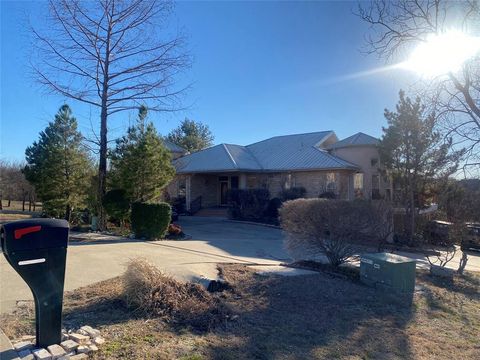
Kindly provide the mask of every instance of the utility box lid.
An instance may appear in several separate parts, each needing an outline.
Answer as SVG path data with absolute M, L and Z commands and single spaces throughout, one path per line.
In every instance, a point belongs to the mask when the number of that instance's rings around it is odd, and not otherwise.
M 389 253 L 372 253 L 368 254 L 365 254 L 361 256 L 361 260 L 366 259 L 375 261 L 379 261 L 393 263 L 408 263 L 415 262 L 415 260 L 414 259 L 398 255 Z

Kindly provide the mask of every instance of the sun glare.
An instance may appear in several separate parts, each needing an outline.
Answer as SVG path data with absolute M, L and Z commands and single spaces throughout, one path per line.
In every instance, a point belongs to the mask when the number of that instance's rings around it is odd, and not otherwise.
M 443 34 L 430 36 L 426 41 L 415 48 L 408 60 L 402 64 L 404 68 L 417 72 L 423 76 L 432 77 L 458 71 L 464 62 L 480 52 L 480 37 L 473 37 L 459 31 L 449 31 Z

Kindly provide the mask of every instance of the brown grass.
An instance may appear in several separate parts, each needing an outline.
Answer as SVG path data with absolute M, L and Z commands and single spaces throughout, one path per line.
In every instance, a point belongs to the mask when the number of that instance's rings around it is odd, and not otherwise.
M 165 274 L 145 259 L 135 259 L 130 261 L 123 277 L 123 291 L 127 306 L 135 311 L 139 311 L 144 315 L 159 317 L 180 323 L 189 325 L 196 329 L 203 330 L 208 330 L 223 320 L 227 314 L 217 299 L 212 296 L 204 287 L 198 284 L 180 282 Z
M 179 311 L 191 311 L 177 304 L 169 305 L 177 310 L 170 312 L 153 301 L 155 311 L 145 309 L 141 311 L 127 307 L 124 296 L 125 279 L 118 278 L 95 284 L 66 294 L 65 300 L 64 323 L 67 328 L 88 324 L 100 328 L 107 340 L 94 359 L 336 359 L 480 359 L 479 331 L 480 327 L 480 276 L 468 274 L 451 282 L 435 279 L 424 273 L 419 273 L 417 283 L 423 290 L 415 295 L 412 306 L 361 284 L 326 274 L 292 277 L 265 277 L 257 275 L 249 268 L 239 265 L 225 265 L 220 267 L 221 273 L 231 286 L 231 290 L 222 293 L 204 294 L 197 300 L 206 298 L 229 308 L 233 315 L 208 331 L 199 331 L 186 322 L 173 321 Z M 31 310 L 0 318 L 2 327 L 10 337 L 25 334 L 31 321 Z M 140 281 L 142 285 L 158 283 L 157 276 L 161 277 L 162 289 L 169 282 L 147 265 L 148 282 L 135 272 L 144 272 L 143 265 L 132 270 L 131 281 Z M 170 296 L 183 296 L 185 290 L 177 283 L 173 283 L 174 290 L 168 289 Z M 198 301 L 190 304 L 202 308 Z

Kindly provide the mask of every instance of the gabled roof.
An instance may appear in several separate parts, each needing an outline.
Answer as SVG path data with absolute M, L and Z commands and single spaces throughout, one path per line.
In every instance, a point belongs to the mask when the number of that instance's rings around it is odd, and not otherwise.
M 164 138 L 163 141 L 164 144 L 167 149 L 172 152 L 182 153 L 183 154 L 187 153 L 187 150 L 180 146 Z
M 327 147 L 329 149 L 333 149 L 346 147 L 355 146 L 374 145 L 374 146 L 379 144 L 379 139 L 376 138 L 366 134 L 360 132 L 337 142 Z
M 325 131 L 312 133 L 278 136 L 245 146 L 229 144 L 222 144 L 181 157 L 174 162 L 178 173 L 216 172 L 221 171 L 286 171 L 324 169 L 357 169 L 357 166 L 330 154 L 321 148 L 322 142 L 335 135 L 333 131 Z

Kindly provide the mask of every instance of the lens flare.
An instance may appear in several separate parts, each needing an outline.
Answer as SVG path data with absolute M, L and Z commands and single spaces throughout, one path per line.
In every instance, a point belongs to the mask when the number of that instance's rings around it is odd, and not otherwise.
M 414 71 L 424 76 L 431 77 L 439 76 L 451 72 L 455 72 L 461 69 L 462 64 L 476 55 L 480 52 L 480 37 L 473 37 L 460 31 L 452 30 L 442 34 L 429 36 L 426 41 L 415 48 L 408 60 L 402 63 L 403 68 Z

